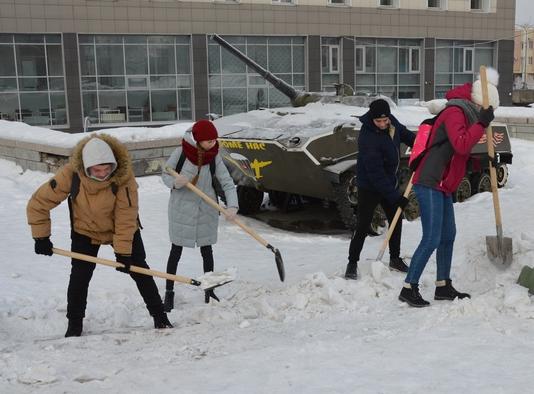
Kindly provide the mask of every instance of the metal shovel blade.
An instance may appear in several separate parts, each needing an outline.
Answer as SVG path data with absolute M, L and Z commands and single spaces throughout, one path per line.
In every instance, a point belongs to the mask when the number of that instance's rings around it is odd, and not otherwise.
M 275 249 L 272 245 L 268 244 L 266 247 L 272 251 L 275 255 L 275 261 L 279 276 L 281 281 L 283 282 L 285 278 L 285 270 L 283 260 L 280 252 L 276 247 Z
M 493 263 L 498 264 L 504 267 L 508 266 L 512 263 L 513 253 L 512 239 L 508 237 L 486 236 L 486 240 L 487 252 L 488 256 Z
M 283 282 L 285 278 L 285 270 L 283 261 L 279 250 L 277 249 L 275 249 L 275 258 L 276 264 L 280 279 Z
M 218 287 L 222 286 L 231 282 L 235 279 L 236 273 L 235 268 L 230 268 L 226 270 L 221 272 L 208 272 L 201 276 L 197 282 L 200 287 L 204 290 L 211 290 Z

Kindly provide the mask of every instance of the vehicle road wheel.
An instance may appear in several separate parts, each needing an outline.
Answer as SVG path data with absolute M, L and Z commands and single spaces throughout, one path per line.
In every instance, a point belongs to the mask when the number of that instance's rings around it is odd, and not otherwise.
M 239 213 L 246 215 L 251 214 L 257 213 L 260 209 L 261 205 L 263 201 L 264 193 L 254 188 L 245 186 L 237 186 L 237 192 L 239 207 Z
M 357 188 L 350 183 L 355 177 L 355 173 L 351 172 L 348 172 L 343 174 L 341 179 L 341 183 L 332 185 L 334 186 L 334 197 L 338 212 L 341 219 L 348 229 L 354 230 L 356 226 L 356 220 L 355 209 L 357 202 Z
M 491 190 L 491 180 L 489 174 L 485 173 L 477 173 L 472 176 L 471 181 L 471 185 L 474 195 L 475 193 L 490 192 Z
M 341 183 L 334 185 L 334 192 L 336 205 L 341 219 L 348 229 L 353 230 L 356 228 L 357 219 L 356 217 L 357 195 L 357 187 L 352 185 L 351 181 L 356 175 L 352 172 L 348 172 L 342 176 Z M 385 227 L 386 219 L 385 214 L 380 206 L 378 206 L 374 213 L 373 219 L 369 231 L 371 236 L 380 234 L 380 227 Z
M 501 188 L 505 186 L 506 185 L 509 174 L 508 168 L 506 164 L 501 164 L 503 165 L 500 165 L 496 168 L 497 182 L 498 187 Z
M 469 198 L 472 194 L 472 190 L 471 185 L 468 178 L 464 177 L 461 181 L 457 189 L 453 194 L 453 201 L 456 202 L 462 202 Z
M 285 208 L 284 207 L 285 203 L 288 197 L 288 193 L 284 192 L 272 190 L 268 192 L 270 204 L 279 209 Z

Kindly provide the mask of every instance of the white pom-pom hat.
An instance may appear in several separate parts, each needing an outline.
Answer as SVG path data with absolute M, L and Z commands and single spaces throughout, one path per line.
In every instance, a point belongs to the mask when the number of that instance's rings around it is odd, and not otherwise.
M 499 99 L 499 95 L 497 87 L 499 82 L 499 75 L 498 71 L 493 68 L 488 67 L 486 72 L 487 76 L 488 86 L 488 91 L 489 105 L 493 107 L 493 109 L 497 109 L 500 103 Z M 473 102 L 479 105 L 483 106 L 482 91 L 482 87 L 480 79 L 480 75 L 479 74 L 477 80 L 473 83 L 472 88 L 471 97 Z

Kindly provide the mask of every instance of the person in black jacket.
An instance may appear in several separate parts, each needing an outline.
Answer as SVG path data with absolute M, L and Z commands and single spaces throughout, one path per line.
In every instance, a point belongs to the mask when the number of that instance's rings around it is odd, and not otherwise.
M 416 135 L 410 131 L 392 115 L 388 102 L 382 99 L 377 99 L 370 104 L 369 111 L 359 118 L 362 125 L 358 140 L 358 158 L 356 168 L 356 184 L 358 191 L 357 214 L 357 226 L 350 243 L 348 262 L 345 275 L 345 279 L 357 279 L 357 269 L 361 251 L 371 223 L 376 206 L 380 203 L 390 224 L 398 207 L 404 209 L 409 201 L 399 192 L 398 172 L 400 161 L 400 142 L 412 147 Z M 403 272 L 407 272 L 408 268 L 400 257 L 401 221 L 399 219 L 389 242 L 390 259 L 389 268 Z

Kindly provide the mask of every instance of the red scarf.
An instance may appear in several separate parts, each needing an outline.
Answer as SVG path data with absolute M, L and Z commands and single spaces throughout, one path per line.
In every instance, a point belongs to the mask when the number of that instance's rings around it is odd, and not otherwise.
M 215 158 L 218 153 L 219 148 L 218 141 L 211 149 L 207 151 L 205 150 L 197 144 L 197 146 L 193 146 L 184 139 L 182 142 L 182 148 L 184 153 L 186 157 L 189 161 L 197 166 L 197 172 L 196 176 L 192 179 L 191 184 L 192 182 L 195 186 L 198 179 L 200 172 L 201 167 L 212 162 Z

